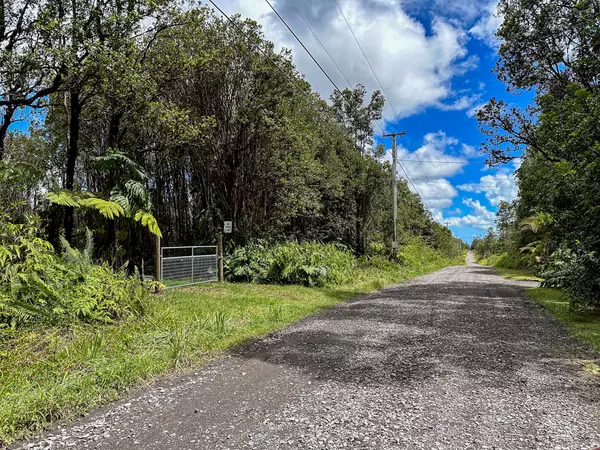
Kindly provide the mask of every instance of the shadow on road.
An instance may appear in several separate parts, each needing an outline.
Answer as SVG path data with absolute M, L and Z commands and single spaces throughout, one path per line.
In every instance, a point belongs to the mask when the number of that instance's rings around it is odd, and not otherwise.
M 495 276 L 473 282 L 445 282 L 441 284 L 409 284 L 397 286 L 367 297 L 342 304 L 270 338 L 247 346 L 239 352 L 240 356 L 298 368 L 318 379 L 361 384 L 420 383 L 434 376 L 438 377 L 458 372 L 476 377 L 498 388 L 505 382 L 523 384 L 522 370 L 527 367 L 544 372 L 553 369 L 547 365 L 550 360 L 576 358 L 591 359 L 597 356 L 586 347 L 570 339 L 561 326 L 553 321 L 535 304 L 524 298 L 523 287 Z M 494 274 L 493 268 L 472 267 L 473 272 Z

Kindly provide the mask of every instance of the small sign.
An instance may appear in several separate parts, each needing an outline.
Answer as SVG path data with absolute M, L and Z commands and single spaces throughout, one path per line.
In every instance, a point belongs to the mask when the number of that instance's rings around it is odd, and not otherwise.
M 232 233 L 233 226 L 232 221 L 224 221 L 224 224 L 223 231 L 228 234 Z
M 398 243 L 397 241 L 393 241 L 392 244 L 392 248 L 396 250 L 398 249 Z

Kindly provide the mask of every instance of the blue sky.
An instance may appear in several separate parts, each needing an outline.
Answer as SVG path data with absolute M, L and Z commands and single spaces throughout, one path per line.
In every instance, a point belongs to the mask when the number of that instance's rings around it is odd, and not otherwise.
M 361 83 L 370 91 L 383 87 L 388 101 L 381 126 L 386 132 L 407 130 L 399 149 L 402 167 L 397 171 L 404 177 L 403 168 L 437 221 L 448 223 L 456 235 L 470 242 L 474 236 L 485 234 L 486 229 L 494 224 L 494 216 L 499 200 L 512 200 L 517 194 L 513 174 L 519 163 L 490 169 L 483 164 L 484 156 L 477 153 L 484 137 L 479 133 L 474 111 L 492 97 L 501 98 L 513 104 L 524 106 L 532 99 L 528 92 L 517 97 L 510 94 L 491 72 L 497 60 L 497 43 L 493 34 L 502 20 L 496 13 L 496 0 L 338 0 L 342 11 L 364 50 L 379 80 L 375 78 L 354 40 L 334 0 L 270 0 L 273 5 L 299 36 L 340 88 Z M 266 35 L 279 48 L 290 48 L 298 69 L 325 99 L 334 88 L 281 23 L 264 0 L 222 0 L 218 3 L 229 14 L 238 13 L 256 20 L 262 25 Z M 304 22 L 304 17 L 335 62 L 334 64 Z

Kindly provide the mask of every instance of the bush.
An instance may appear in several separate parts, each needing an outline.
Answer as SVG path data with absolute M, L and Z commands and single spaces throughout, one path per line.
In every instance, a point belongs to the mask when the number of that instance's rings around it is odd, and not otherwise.
M 342 283 L 350 277 L 354 267 L 354 257 L 350 251 L 335 244 L 325 244 L 316 242 L 269 244 L 259 241 L 237 249 L 225 261 L 226 274 L 230 281 L 263 283 L 268 284 L 300 284 L 308 286 L 322 286 Z
M 600 309 L 600 259 L 596 252 L 589 252 L 580 247 L 572 249 L 564 247 L 554 252 L 550 258 L 547 269 L 543 274 L 545 287 L 556 287 L 565 289 L 569 296 L 572 307 L 579 310 L 589 308 Z
M 108 323 L 140 312 L 148 293 L 137 277 L 128 277 L 123 271 L 115 272 L 105 265 L 92 264 L 92 239 L 89 233 L 87 249 L 80 252 L 63 242 L 64 256 L 57 256 L 51 244 L 40 237 L 36 219 L 30 218 L 23 224 L 10 223 L 5 215 L 0 220 L 0 327 L 16 327 L 28 324 L 43 322 L 53 324 L 64 324 L 75 321 Z

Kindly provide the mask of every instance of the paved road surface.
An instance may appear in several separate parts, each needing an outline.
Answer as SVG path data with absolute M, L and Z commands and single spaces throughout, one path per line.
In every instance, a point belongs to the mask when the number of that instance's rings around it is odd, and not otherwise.
M 276 335 L 249 346 L 238 355 L 226 357 L 186 377 L 168 380 L 145 392 L 96 412 L 80 421 L 19 446 L 24 448 L 175 449 L 519 449 L 590 449 L 600 445 L 600 381 L 582 370 L 576 360 L 599 357 L 570 338 L 565 330 L 522 294 L 527 283 L 506 280 L 495 275 L 492 269 L 472 264 L 466 267 L 451 267 L 339 306 L 301 322 Z

